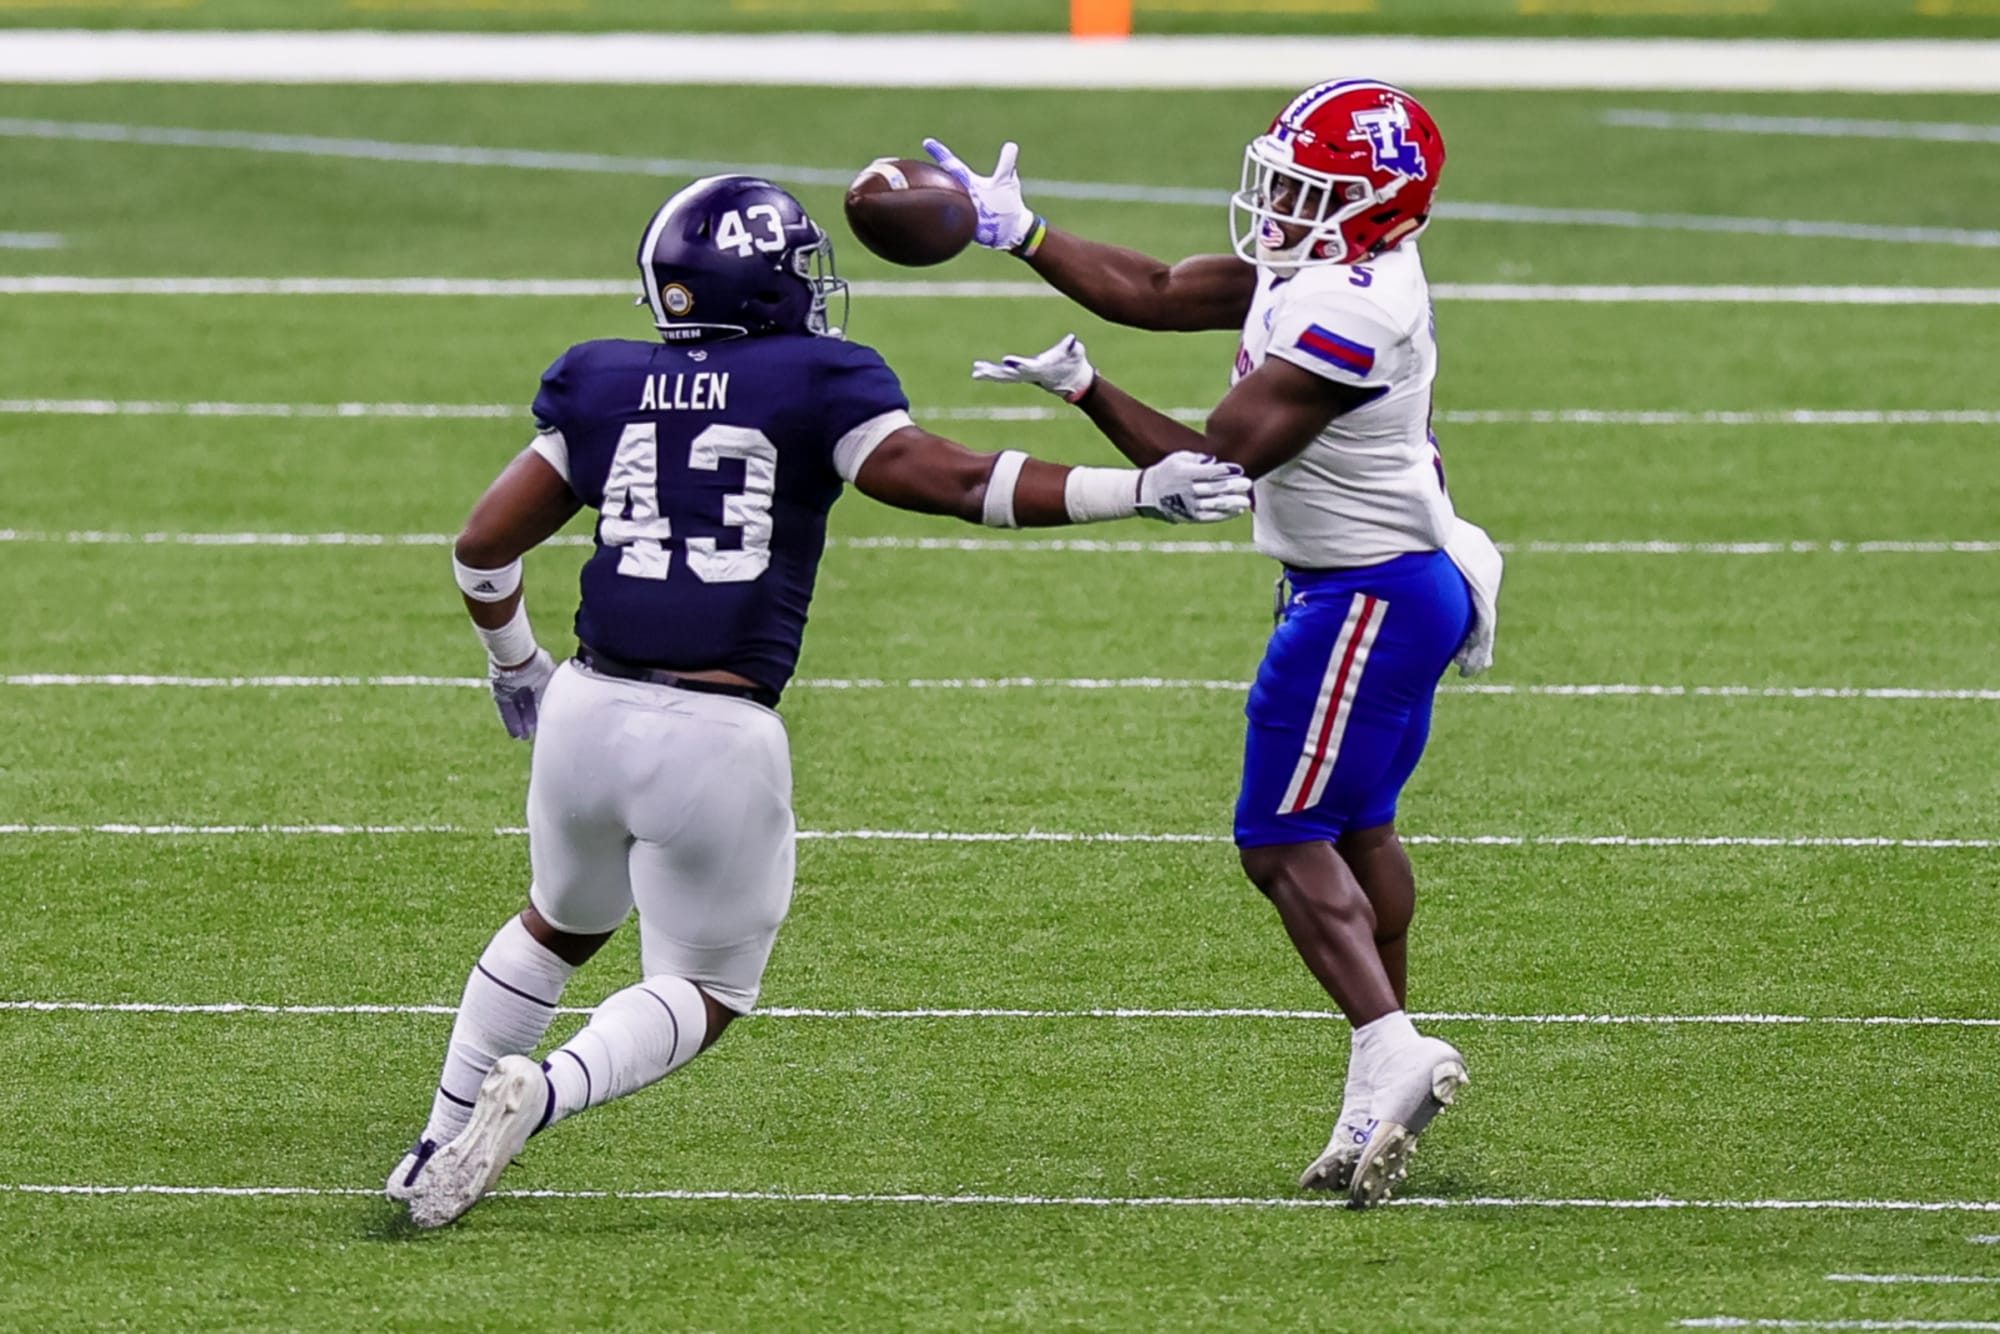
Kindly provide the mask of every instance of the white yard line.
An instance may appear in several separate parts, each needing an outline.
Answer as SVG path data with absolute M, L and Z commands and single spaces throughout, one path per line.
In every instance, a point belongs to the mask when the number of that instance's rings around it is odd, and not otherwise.
M 583 152 L 407 142 L 348 137 L 0 117 L 0 138 L 109 143 L 159 147 L 199 148 L 339 159 L 682 179 L 726 173 L 751 174 L 794 185 L 847 187 L 859 167 L 831 167 L 705 159 L 647 157 Z M 1111 182 L 1071 181 L 1029 177 L 1025 185 L 1037 197 L 1227 208 L 1230 192 L 1225 189 L 1158 186 Z
M 1756 555 L 1779 554 L 1989 554 L 2000 552 L 2000 541 L 1974 540 L 1909 540 L 1837 541 L 1695 542 L 1655 541 L 1573 542 L 1533 541 L 1500 545 L 1508 554 L 1592 555 Z
M 357 278 L 351 277 L 165 277 L 109 278 L 54 275 L 0 276 L 0 295 L 274 296 L 372 296 L 544 298 L 631 297 L 637 290 L 636 282 L 561 278 L 483 279 L 440 277 Z M 1045 285 L 1028 281 L 858 280 L 851 285 L 854 295 L 865 298 L 1057 298 L 1059 294 Z M 1985 298 L 1986 289 L 1907 289 L 1917 295 L 1910 301 L 1893 304 L 2000 304 Z M 1893 292 L 1906 289 L 1862 289 L 1866 291 Z
M 457 677 L 416 675 L 338 676 L 280 675 L 184 676 L 131 674 L 73 674 L 33 673 L 0 676 L 0 685 L 12 687 L 75 687 L 96 686 L 146 688 L 240 689 L 397 688 L 482 688 L 488 685 L 486 677 Z
M 1517 695 L 1568 697 L 1616 697 L 1818 699 L 2000 700 L 2000 690 L 1970 689 L 1936 689 L 1889 687 L 1795 687 L 1630 685 L 1626 684 L 1483 684 L 1461 685 L 1446 684 L 1440 687 L 1443 693 L 1470 695 Z
M 1988 41 L 1543 40 L 1511 38 L 1147 36 L 1112 42 L 1078 42 L 1061 35 L 681 34 L 636 33 L 98 32 L 21 30 L 0 43 L 0 82 L 37 84 L 93 82 L 242 83 L 505 83 L 1091 89 L 1297 89 L 1324 80 L 1329 70 L 1367 69 L 1374 76 L 1416 88 L 1903 92 L 2000 92 L 2000 44 Z
M 1878 540 L 1691 542 L 1652 540 L 1559 542 L 1553 541 L 1501 542 L 1498 547 L 1507 554 L 1573 556 L 1717 556 L 1843 554 L 2000 554 L 2000 540 Z M 443 547 L 453 543 L 452 535 L 358 533 L 65 531 L 0 529 L 0 543 L 87 545 L 158 545 L 220 548 Z M 1209 540 L 1163 540 L 936 538 L 897 536 L 829 537 L 829 549 L 979 553 L 1069 553 L 1179 555 L 1256 555 L 1253 543 Z M 554 547 L 589 547 L 593 539 L 586 534 L 556 535 L 543 545 Z
M 1871 1285 L 1983 1285 L 2000 1284 L 2000 1277 L 1988 1276 L 1898 1274 L 1850 1274 L 1832 1273 L 1824 1277 L 1829 1282 Z
M 1248 1197 L 1234 1196 L 1119 1196 L 888 1192 L 812 1192 L 674 1189 L 614 1190 L 495 1190 L 493 1198 L 713 1202 L 1138 1209 L 1300 1209 L 1347 1208 L 1345 1197 L 1313 1196 Z M 1389 1200 L 1390 1207 L 1409 1209 L 1507 1209 L 1670 1212 L 1783 1212 L 2000 1213 L 2000 1201 L 1925 1201 L 1878 1199 L 1748 1199 L 1467 1197 L 1414 1197 Z M 381 1187 L 0 1183 L 0 1193 L 76 1197 L 151 1196 L 201 1198 L 380 1197 Z M 1876 1325 L 1869 1328 L 2000 1328 L 1996 1325 Z M 1684 1320 L 1687 1327 L 1745 1327 Z
M 1446 410 L 1437 414 L 1437 421 L 1455 424 L 1564 424 L 1568 425 L 1739 426 L 1776 425 L 1827 426 L 2000 424 L 2000 409 L 1793 409 L 1771 410 L 1620 410 L 1573 408 L 1563 409 Z
M 684 158 L 650 158 L 535 148 L 488 148 L 471 144 L 426 144 L 334 136 L 19 118 L 0 118 L 0 138 L 129 144 L 154 148 L 202 148 L 382 162 L 642 176 L 675 180 L 724 172 L 747 172 L 789 184 L 844 187 L 855 174 L 851 168 Z M 1663 232 L 1705 232 L 1933 246 L 2000 247 L 2000 230 L 1697 214 L 1655 214 L 1619 208 L 1549 208 L 1528 204 L 1447 200 L 1436 207 L 1438 219 L 1536 226 L 1603 226 Z M 1567 288 L 1595 296 L 1547 296 L 1565 289 L 1493 284 L 1485 300 L 1791 300 L 1872 304 L 1932 304 L 1936 298 L 1891 295 L 1923 288 L 1851 288 L 1873 296 L 1842 296 L 1842 288 Z M 1078 180 L 1028 180 L 1028 191 L 1036 197 L 1225 208 L 1229 190 Z M 509 293 L 487 286 L 415 290 L 423 296 L 582 296 L 601 292 L 573 280 L 540 280 L 540 286 Z M 324 280 L 288 280 L 287 296 L 380 292 L 395 288 L 329 288 Z M 961 296 L 1051 296 L 1044 290 L 977 292 L 981 285 L 1004 289 L 1017 284 L 933 284 L 969 288 Z M 241 292 L 226 285 L 155 289 L 192 294 Z M 1974 288 L 1964 288 L 1949 304 L 1993 304 Z M 39 286 L 27 292 L 104 292 L 115 289 Z M 880 296 L 888 284 L 857 284 L 857 294 Z M 1759 291 L 1793 292 L 1799 296 L 1751 296 Z M 1438 297 L 1451 298 L 1450 284 L 1439 284 Z M 1706 292 L 1707 296 L 1674 296 L 1674 292 Z
M 523 404 L 425 404 L 380 402 L 290 403 L 21 398 L 0 400 L 0 415 L 103 416 L 156 416 L 345 419 L 405 418 L 422 419 L 518 419 L 526 426 L 530 410 Z
M 449 547 L 455 540 L 454 535 L 439 533 L 410 533 L 396 534 L 329 532 L 302 533 L 268 532 L 148 532 L 83 530 L 55 531 L 0 529 L 0 543 L 87 545 L 160 545 L 210 547 Z M 542 545 L 554 547 L 588 547 L 593 540 L 587 535 L 557 535 Z
M 1577 847 L 1638 849 L 1743 847 L 1748 848 L 1912 850 L 1990 850 L 2000 847 L 1997 839 L 1875 836 L 1773 835 L 1436 835 L 1404 833 L 1403 841 L 1410 845 L 1538 848 Z M 100 823 L 94 824 L 0 823 L 0 836 L 101 835 L 145 837 L 312 836 L 398 836 L 421 835 L 522 836 L 526 828 L 445 824 L 288 824 Z M 1223 834 L 1042 831 L 941 831 L 859 829 L 797 831 L 800 841 L 972 844 L 1226 844 L 1231 840 Z
M 547 150 L 499 148 L 261 132 L 0 117 L 0 137 L 212 149 L 390 162 L 682 178 L 741 171 L 792 184 L 841 187 L 852 179 L 853 168 L 639 157 Z M 2000 230 L 1549 207 L 1496 202 L 1444 201 L 1435 208 L 1437 217 L 1458 221 L 1765 235 L 1984 248 L 2000 246 Z M 1491 284 L 1489 300 L 1700 300 L 1844 302 L 1867 304 L 1993 303 L 1974 289 L 1956 289 L 1958 298 L 1926 298 L 1924 288 L 1545 288 Z M 1038 198 L 1227 207 L 1228 190 L 1119 183 L 1030 179 L 1027 190 Z M 443 279 L 403 280 L 435 285 L 409 294 L 565 296 L 615 293 L 572 280 L 535 280 L 541 285 L 516 292 L 436 287 Z M 1037 284 L 929 284 L 971 291 L 923 293 L 921 283 L 910 283 L 909 295 L 1054 295 Z M 294 279 L 281 295 L 397 291 L 387 287 L 324 287 L 330 280 Z M 243 289 L 190 286 L 156 290 L 218 295 Z M 887 284 L 857 284 L 857 295 L 890 295 Z M 103 292 L 117 289 L 43 286 L 25 290 Z M 1537 294 L 1566 291 L 1603 294 L 1574 297 Z M 1438 285 L 1438 296 L 1453 298 L 1452 285 Z M 1843 298 L 1842 291 L 1875 295 Z M 1795 295 L 1755 296 L 1762 291 Z
M 1602 114 L 1603 123 L 1617 127 L 1783 136 L 1913 140 L 1954 143 L 2000 144 L 2000 125 L 1988 124 L 1872 119 L 1687 113 L 1642 109 L 1612 109 Z
M 1769 1320 L 1753 1320 L 1747 1316 L 1703 1316 L 1697 1320 L 1682 1320 L 1679 1327 L 1685 1330 L 2000 1330 L 2000 1320 Z
M 632 296 L 637 285 L 621 280 L 563 278 L 361 277 L 256 277 L 0 275 L 0 295 L 137 296 L 372 296 L 482 298 L 612 298 Z M 1857 285 L 1619 285 L 1438 283 L 1431 288 L 1433 296 L 1445 302 L 1589 304 L 1723 304 L 1837 306 L 2000 306 L 2000 288 Z M 1831 235 L 1880 241 L 1920 241 L 1969 246 L 2000 246 L 2000 231 L 1920 233 L 1927 229 L 1865 228 L 1856 233 L 1847 225 L 1722 218 L 1674 219 L 1660 223 L 1665 229 L 1742 232 L 1771 235 Z M 853 295 L 865 299 L 1056 299 L 1061 295 L 1044 284 L 1030 281 L 863 280 L 852 283 Z M 1645 228 L 1654 215 L 1467 205 L 1486 220 Z
M 1964 287 L 1850 286 L 1440 284 L 1432 288 L 1433 295 L 1444 301 L 1591 304 L 1613 303 L 1886 306 L 1988 306 L 2000 304 L 2000 289 Z M 1619 226 L 1666 230 L 1731 231 L 1770 235 L 1826 236 L 1896 242 L 1988 246 L 2000 244 L 2000 232 L 1965 232 L 1940 229 L 1856 227 L 1849 224 L 1788 222 L 1737 218 L 1671 218 L 1665 215 L 1613 214 L 1589 210 L 1514 209 L 1510 206 L 1464 205 L 1459 216 L 1484 220 Z M 1439 215 L 1452 215 L 1455 206 L 1439 205 Z
M 1729 698 L 1793 700 L 2000 701 L 2000 689 L 1891 687 L 1598 684 L 1503 683 L 1499 684 L 1444 684 L 1440 694 L 1496 697 L 1613 698 Z M 0 686 L 29 688 L 100 687 L 163 689 L 486 688 L 489 682 L 482 676 L 390 675 L 243 675 L 209 676 L 137 674 L 20 673 L 0 676 Z M 788 689 L 832 692 L 919 691 L 1053 691 L 1064 692 L 1157 691 L 1245 692 L 1251 684 L 1245 680 L 1141 677 L 1111 678 L 1010 677 L 1006 678 L 911 678 L 905 679 L 808 677 L 795 679 Z
M 43 232 L 0 231 L 0 249 L 33 250 L 49 250 L 60 249 L 65 246 L 65 238 L 62 234 Z
M 1591 226 L 1648 230 L 1738 234 L 1984 248 L 2000 247 L 2000 230 L 1883 225 L 1833 221 L 1706 215 L 1645 213 L 1627 210 L 1564 208 L 1458 202 L 1438 205 L 1436 216 L 1462 221 L 1573 226 Z
M 1562 409 L 1446 409 L 1435 414 L 1438 422 L 1456 425 L 1522 425 L 1757 426 L 2000 425 L 2000 408 L 1894 409 L 1681 410 L 1566 408 Z M 0 400 L 0 415 L 103 416 L 159 416 L 330 419 L 517 419 L 526 424 L 529 410 L 525 404 L 445 404 L 378 402 L 288 403 L 215 401 L 13 398 Z M 1079 421 L 1074 409 L 1032 403 L 933 407 L 918 409 L 925 419 L 1007 422 Z M 1165 410 L 1179 420 L 1204 421 L 1210 408 L 1176 407 Z
M 1233 1020 L 1347 1022 L 1338 1011 L 1231 1007 L 1037 1009 L 989 1007 L 823 1008 L 772 1006 L 757 1009 L 750 1017 L 764 1019 L 887 1022 L 948 1020 L 1123 1021 Z M 1539 1026 L 1642 1027 L 1710 1026 L 1733 1027 L 1797 1027 L 1802 1026 L 2000 1028 L 2000 1018 L 1933 1016 L 1815 1016 L 1753 1013 L 1680 1015 L 1540 1014 L 1441 1011 L 1412 1013 L 1411 1019 L 1422 1022 Z M 201 1016 L 339 1017 L 344 1016 L 451 1016 L 457 1008 L 451 1005 L 362 1003 L 324 1004 L 98 1002 L 0 999 L 0 1012 L 143 1014 Z M 561 1014 L 589 1015 L 593 1007 L 556 1007 Z
M 2000 409 L 1971 408 L 1933 409 L 1868 408 L 1864 409 L 1682 410 L 1569 408 L 1535 409 L 1446 409 L 1435 414 L 1438 422 L 1456 425 L 1523 425 L 1758 426 L 2000 425 Z M 294 403 L 88 399 L 0 398 L 0 415 L 105 416 L 159 416 L 330 419 L 515 419 L 528 422 L 526 404 L 444 404 L 375 402 Z M 1074 409 L 1032 403 L 919 408 L 920 416 L 935 420 L 1014 422 L 1079 421 Z M 1205 421 L 1211 408 L 1177 407 L 1165 411 L 1180 420 Z

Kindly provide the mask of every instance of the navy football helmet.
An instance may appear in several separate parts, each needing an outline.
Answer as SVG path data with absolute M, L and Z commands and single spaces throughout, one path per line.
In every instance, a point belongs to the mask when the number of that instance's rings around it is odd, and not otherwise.
M 673 196 L 657 210 L 642 238 L 637 257 L 644 288 L 639 304 L 649 305 L 662 338 L 675 343 L 793 332 L 840 338 L 846 314 L 847 284 L 835 273 L 831 240 L 792 194 L 767 180 L 744 174 L 700 179 Z M 829 319 L 830 302 L 840 298 L 840 324 Z

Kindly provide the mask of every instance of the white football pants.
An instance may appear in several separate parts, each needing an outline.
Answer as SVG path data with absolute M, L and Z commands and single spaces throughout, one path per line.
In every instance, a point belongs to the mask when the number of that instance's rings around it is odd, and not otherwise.
M 561 931 L 584 935 L 614 930 L 636 906 L 640 922 L 643 972 L 686 977 L 736 1012 L 750 1012 L 793 889 L 795 846 L 788 736 L 776 712 L 746 700 L 598 676 L 569 661 L 558 668 L 541 702 L 527 807 L 533 881 L 529 898 L 542 917 Z

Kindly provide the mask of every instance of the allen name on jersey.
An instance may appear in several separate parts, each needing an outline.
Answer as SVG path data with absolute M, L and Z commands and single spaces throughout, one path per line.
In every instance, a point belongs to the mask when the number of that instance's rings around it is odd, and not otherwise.
M 724 411 L 728 408 L 729 371 L 682 373 L 653 373 L 645 375 L 637 410 L 641 412 L 668 411 Z

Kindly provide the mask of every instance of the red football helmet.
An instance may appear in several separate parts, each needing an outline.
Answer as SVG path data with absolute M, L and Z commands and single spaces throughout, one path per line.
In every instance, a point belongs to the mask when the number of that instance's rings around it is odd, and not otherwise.
M 1433 118 L 1411 95 L 1385 83 L 1360 78 L 1323 82 L 1294 98 L 1246 151 L 1241 185 L 1231 202 L 1232 235 L 1237 253 L 1247 260 L 1290 269 L 1309 264 L 1357 264 L 1415 235 L 1426 224 L 1445 158 L 1445 144 Z

